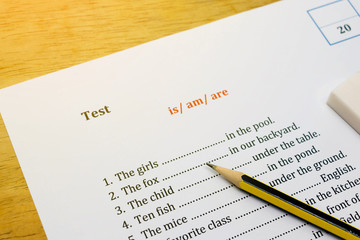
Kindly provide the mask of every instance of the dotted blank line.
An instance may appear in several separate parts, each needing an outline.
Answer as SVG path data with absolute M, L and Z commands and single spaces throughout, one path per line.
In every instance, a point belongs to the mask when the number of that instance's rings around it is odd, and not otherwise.
M 253 178 L 254 178 L 258 177 L 267 173 L 267 171 L 266 171 L 259 173 L 253 176 Z
M 181 191 L 194 186 L 209 180 L 214 178 L 218 176 L 220 176 L 220 174 L 215 174 L 217 175 L 214 175 L 205 179 L 202 180 L 186 186 L 179 189 L 177 190 L 180 191 Z
M 294 193 L 291 194 L 291 196 L 293 196 L 305 191 L 312 188 L 321 184 L 321 182 L 319 182 L 306 188 L 298 191 Z
M 287 216 L 289 214 L 286 214 L 288 213 L 284 214 L 267 222 L 261 224 L 257 226 L 242 232 L 232 237 L 228 238 L 228 240 L 231 240 L 239 237 L 255 230 L 262 227 L 267 225 L 278 220 Z
M 251 161 L 244 163 L 238 166 L 232 168 L 232 170 L 235 170 L 239 168 L 247 165 L 252 163 L 252 161 Z
M 262 206 L 251 211 L 241 215 L 237 217 L 235 217 L 235 221 L 236 220 L 243 217 L 248 215 L 265 208 L 269 206 L 271 204 L 266 204 Z M 298 191 L 290 195 L 292 196 L 300 193 L 312 188 L 321 184 L 321 182 L 319 182 L 317 183 L 312 185 L 304 189 Z
M 289 233 L 299 229 L 309 224 L 307 223 L 305 223 L 289 230 L 274 237 L 269 239 L 270 240 L 274 240 L 287 234 L 289 234 Z
M 186 189 L 197 185 L 201 183 L 205 182 L 218 176 L 220 176 L 220 174 L 215 174 L 217 175 L 214 175 L 205 179 L 199 181 L 188 185 L 177 190 L 180 191 L 184 190 Z M 254 177 L 259 176 L 267 173 L 267 171 L 260 173 L 252 177 Z M 252 162 L 248 162 L 238 166 L 239 167 L 244 166 Z M 234 167 L 233 170 L 236 168 L 238 167 Z
M 170 176 L 163 179 L 163 181 L 165 181 L 171 178 L 178 176 L 182 174 L 190 171 L 205 165 L 207 164 L 205 163 L 203 163 L 198 165 L 185 170 Z M 217 161 L 226 157 L 228 157 L 228 154 L 226 154 L 222 156 L 214 159 L 206 163 L 210 163 Z
M 270 206 L 270 204 L 266 204 L 264 205 L 263 205 L 260 207 L 248 212 L 241 215 L 237 217 L 235 217 L 235 221 L 236 220 L 240 218 L 244 217 L 253 213 L 260 210 L 265 208 L 269 206 Z
M 190 201 L 186 203 L 179 206 L 179 208 L 181 208 L 185 206 L 193 203 L 206 198 L 213 195 L 223 191 L 231 188 L 235 186 L 234 185 L 230 185 L 226 187 L 225 187 L 213 192 L 198 198 Z
M 243 197 L 232 201 L 228 203 L 226 203 L 226 204 L 211 210 L 199 215 L 192 218 L 192 220 L 194 220 L 201 217 L 213 212 L 214 212 L 228 206 L 240 201 L 245 199 L 249 197 L 249 195 L 247 195 Z
M 204 150 L 217 145 L 225 142 L 225 140 L 221 140 L 223 141 L 220 141 L 216 143 L 210 145 L 196 150 L 192 152 L 185 154 L 181 156 L 167 161 L 162 163 L 162 165 L 164 165 L 175 161 L 188 156 Z

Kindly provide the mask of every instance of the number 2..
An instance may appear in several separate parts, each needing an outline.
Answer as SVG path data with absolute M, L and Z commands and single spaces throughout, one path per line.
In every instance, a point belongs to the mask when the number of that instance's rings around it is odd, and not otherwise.
M 351 30 L 351 29 L 350 25 L 346 24 L 342 26 L 339 26 L 336 28 L 340 30 L 340 34 L 344 34 L 344 33 L 352 31 Z
M 119 197 L 117 195 L 116 197 L 114 192 L 110 192 L 107 194 L 111 196 L 111 201 L 115 200 Z

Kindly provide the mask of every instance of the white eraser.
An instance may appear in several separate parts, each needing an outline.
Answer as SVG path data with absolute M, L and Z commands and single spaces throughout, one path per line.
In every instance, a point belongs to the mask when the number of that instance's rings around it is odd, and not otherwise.
M 327 104 L 337 113 L 352 127 L 360 134 L 360 72 L 358 72 L 340 85 L 332 91 L 328 99 Z

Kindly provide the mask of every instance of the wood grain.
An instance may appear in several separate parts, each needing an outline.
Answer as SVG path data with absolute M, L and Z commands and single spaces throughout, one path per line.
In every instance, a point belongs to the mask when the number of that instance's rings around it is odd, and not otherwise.
M 8 0 L 1 0 L 0 8 L 0 89 L 9 86 L 52 72 L 100 57 L 175 33 L 208 23 L 234 14 L 271 3 L 276 0 L 223 0 L 219 1 L 189 0 L 172 1 L 168 0 L 79 0 L 75 1 L 65 0 L 59 1 L 37 0 L 28 1 Z M 3 122 L 0 116 L 0 240 L 11 239 L 47 239 L 40 221 Z

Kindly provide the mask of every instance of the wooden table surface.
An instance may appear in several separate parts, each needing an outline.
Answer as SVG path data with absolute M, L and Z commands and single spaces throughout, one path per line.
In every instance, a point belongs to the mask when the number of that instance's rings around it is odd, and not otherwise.
M 274 2 L 277 0 L 204 0 L 139 0 L 135 1 L 127 0 L 65 0 L 59 1 L 37 0 L 28 1 L 8 0 L 1 0 L 0 5 L 0 89 L 9 86 L 52 72 L 119 51 L 156 39 L 201 25 L 247 10 Z M 9 239 L 47 239 L 42 226 L 3 122 L 0 116 L 0 240 Z

